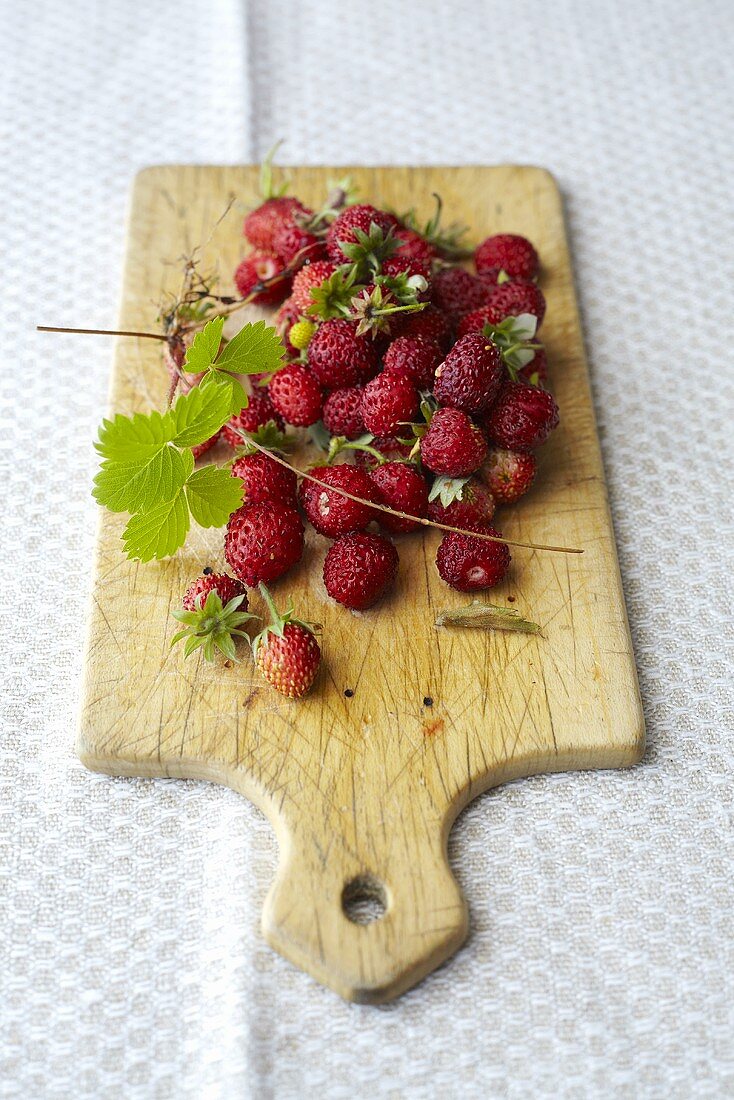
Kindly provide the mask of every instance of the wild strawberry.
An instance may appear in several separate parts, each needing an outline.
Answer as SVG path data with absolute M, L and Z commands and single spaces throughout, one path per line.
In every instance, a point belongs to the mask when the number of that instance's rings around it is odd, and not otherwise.
M 511 560 L 509 549 L 505 544 L 449 531 L 444 536 L 437 550 L 436 563 L 439 574 L 446 583 L 459 591 L 470 592 L 490 588 L 498 584 L 506 574 Z M 499 537 L 499 532 L 490 526 L 477 526 L 475 531 Z
M 298 313 L 306 313 L 310 306 L 314 304 L 311 294 L 311 289 L 320 285 L 334 274 L 337 266 L 329 261 L 317 260 L 301 268 L 296 274 L 293 279 L 291 298 L 294 306 Z
M 484 422 L 491 441 L 503 448 L 516 451 L 531 451 L 542 445 L 559 422 L 559 410 L 554 398 L 549 392 L 521 382 L 506 382 L 496 403 L 487 414 Z
M 523 313 L 529 313 L 537 317 L 537 329 L 541 326 L 546 307 L 545 300 L 541 290 L 534 283 L 508 282 L 498 286 L 492 293 L 487 304 L 465 315 L 458 323 L 456 334 L 460 337 L 472 331 L 482 330 L 485 324 L 498 324 L 509 316 L 518 316 Z
M 221 432 L 219 431 L 210 438 L 202 443 L 195 445 L 191 448 L 195 461 L 197 461 L 215 445 L 220 438 Z
M 375 488 L 376 502 L 413 516 L 425 518 L 428 506 L 428 489 L 425 479 L 413 465 L 397 461 L 375 466 L 368 475 Z M 381 526 L 392 533 L 405 533 L 420 528 L 420 524 L 412 520 L 403 519 L 381 511 L 377 517 Z
M 425 390 L 431 388 L 436 368 L 441 360 L 441 352 L 438 344 L 424 337 L 416 336 L 401 336 L 391 342 L 384 355 L 383 363 L 385 372 L 397 371 L 406 374 L 418 389 Z
M 274 232 L 272 249 L 279 257 L 283 266 L 289 266 L 291 270 L 302 267 L 307 261 L 314 261 L 326 258 L 326 251 L 323 240 L 294 222 L 289 224 L 283 222 Z
M 491 522 L 495 511 L 495 502 L 491 493 L 475 476 L 464 483 L 452 481 L 448 479 L 437 479 L 431 491 L 431 498 L 428 508 L 428 517 L 433 521 L 456 527 L 465 528 L 487 525 Z
M 231 660 L 237 660 L 234 638 L 247 636 L 242 626 L 253 617 L 247 611 L 247 598 L 244 586 L 227 575 L 213 575 L 210 570 L 210 575 L 199 579 L 185 595 L 183 609 L 172 611 L 173 616 L 184 624 L 184 628 L 175 634 L 171 641 L 171 645 L 185 639 L 184 656 L 188 656 L 200 648 L 205 659 L 213 662 L 217 650 Z
M 320 419 L 323 402 L 323 395 L 320 387 L 310 370 L 301 364 L 293 363 L 277 371 L 269 383 L 268 390 L 273 406 L 286 422 L 295 426 L 305 427 L 315 423 Z
M 293 507 L 273 501 L 264 501 L 260 503 L 246 503 L 231 515 L 225 537 L 225 557 L 235 574 L 251 588 L 261 581 L 273 581 L 285 573 L 301 559 L 304 545 L 304 529 L 299 514 Z
M 222 435 L 225 441 L 232 447 L 240 447 L 244 441 L 240 432 L 254 433 L 269 422 L 273 422 L 279 430 L 283 430 L 284 422 L 265 392 L 257 392 L 250 395 L 248 406 L 230 420 L 222 429 Z
M 305 350 L 308 346 L 318 326 L 313 322 L 304 319 L 296 321 L 291 327 L 288 332 L 288 339 L 292 347 L 299 351 Z
M 234 274 L 234 281 L 242 298 L 246 298 L 255 292 L 252 301 L 256 304 L 264 306 L 273 306 L 283 301 L 288 296 L 290 289 L 290 278 L 282 273 L 283 265 L 275 253 L 255 252 L 241 261 Z M 260 290 L 256 289 L 265 283 Z
M 398 243 L 398 248 L 393 255 L 397 257 L 409 257 L 420 262 L 424 269 L 427 277 L 430 275 L 432 264 L 436 254 L 435 249 L 425 238 L 412 229 L 402 226 L 397 226 L 394 230 L 394 238 Z
M 418 412 L 420 402 L 418 392 L 412 382 L 405 374 L 394 372 L 383 372 L 365 386 L 362 396 L 362 418 L 368 431 L 378 435 L 389 435 L 399 431 L 400 427 L 412 422 Z
M 337 264 L 345 263 L 346 256 L 342 249 L 342 245 L 356 243 L 354 229 L 358 229 L 368 234 L 373 223 L 386 233 L 395 226 L 395 219 L 390 215 L 368 204 L 356 204 L 345 209 L 331 224 L 328 229 L 326 241 L 329 258 Z
M 449 348 L 451 341 L 451 322 L 448 316 L 432 304 L 428 304 L 422 311 L 401 315 L 397 314 L 391 327 L 391 332 L 394 337 L 407 336 L 419 336 L 432 341 L 437 344 L 445 351 Z
M 537 472 L 537 460 L 533 452 L 519 452 L 498 448 L 490 448 L 487 458 L 480 471 L 480 475 L 491 492 L 497 504 L 512 504 L 531 488 Z
M 454 478 L 467 476 L 475 472 L 483 462 L 487 449 L 487 443 L 482 432 L 463 411 L 451 408 L 439 408 L 434 414 L 427 430 L 420 441 L 420 454 L 424 465 L 434 473 Z
M 544 348 L 536 348 L 533 359 L 518 371 L 519 377 L 531 384 L 544 384 L 548 378 L 548 369 L 547 356 Z
M 300 698 L 309 690 L 316 676 L 321 660 L 321 651 L 313 631 L 312 625 L 295 618 L 292 606 L 283 613 L 279 613 L 266 586 L 261 583 L 259 588 L 271 616 L 270 624 L 253 640 L 253 655 L 257 667 L 268 682 L 280 693 L 290 698 Z
M 356 439 L 365 432 L 365 427 L 362 417 L 361 409 L 362 395 L 363 391 L 361 387 L 352 386 L 333 390 L 326 399 L 323 406 L 322 419 L 325 427 L 330 434 L 336 436 L 342 436 L 349 440 Z
M 258 451 L 254 453 L 241 456 L 234 461 L 231 468 L 232 476 L 241 478 L 244 484 L 243 490 L 245 503 L 259 503 L 265 501 L 275 501 L 297 508 L 297 478 L 295 472 L 287 468 L 268 455 Z
M 486 303 L 491 292 L 481 280 L 461 267 L 447 267 L 439 270 L 432 279 L 431 292 L 432 301 L 449 316 L 455 319 L 468 312 L 478 308 Z
M 273 251 L 274 235 L 278 228 L 284 224 L 292 224 L 296 213 L 307 215 L 311 213 L 303 205 L 299 200 L 291 196 L 283 196 L 268 198 L 259 206 L 248 214 L 244 221 L 243 234 L 255 249 L 267 251 Z
M 369 380 L 376 374 L 379 364 L 377 352 L 369 337 L 357 335 L 356 326 L 348 320 L 339 318 L 323 322 L 310 341 L 308 352 L 309 365 L 316 379 L 323 388 L 328 390 L 352 386 Z
M 376 436 L 370 441 L 370 451 L 377 450 L 387 461 L 397 461 L 409 459 L 412 448 L 412 443 L 404 443 L 394 436 Z M 358 465 L 367 468 L 372 467 L 376 461 L 373 455 L 366 451 L 357 451 L 354 456 Z
M 323 566 L 323 577 L 326 590 L 330 597 L 349 609 L 364 610 L 374 605 L 394 582 L 399 561 L 397 549 L 390 541 L 382 536 L 370 533 L 353 533 L 342 536 L 329 549 Z
M 247 611 L 248 604 L 245 585 L 241 581 L 224 574 L 217 574 L 209 569 L 205 569 L 204 574 L 196 579 L 187 590 L 183 597 L 182 603 L 184 610 L 193 611 L 204 606 L 206 599 L 210 592 L 214 591 L 218 594 L 223 605 L 238 596 L 244 596 L 239 608 L 242 612 Z
M 474 332 L 466 335 L 459 340 L 436 370 L 433 392 L 440 404 L 457 408 L 469 413 L 478 413 L 489 407 L 498 395 L 506 373 L 500 352 L 496 345 L 481 333 Z
M 394 278 L 400 275 L 413 276 L 420 276 L 428 281 L 430 277 L 430 265 L 426 265 L 418 256 L 408 254 L 399 249 L 396 252 L 382 261 L 380 270 L 382 275 L 390 278 Z
M 533 279 L 538 272 L 538 255 L 533 245 L 524 237 L 511 234 L 499 234 L 487 238 L 477 247 L 474 258 L 477 272 L 490 276 L 495 283 L 502 270 L 512 279 Z
M 324 485 L 304 478 L 299 491 L 300 502 L 308 520 L 319 533 L 330 538 L 335 538 L 343 534 L 364 529 L 377 517 L 374 509 L 325 486 L 334 486 L 362 500 L 375 501 L 375 493 L 373 484 L 365 471 L 353 465 L 342 464 L 334 466 L 317 466 L 308 471 Z

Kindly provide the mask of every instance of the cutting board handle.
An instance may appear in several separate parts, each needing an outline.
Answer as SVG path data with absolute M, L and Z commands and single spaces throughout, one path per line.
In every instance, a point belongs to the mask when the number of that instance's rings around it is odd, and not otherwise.
M 281 861 L 263 910 L 263 932 L 269 943 L 283 955 L 349 1000 L 368 1003 L 387 1001 L 414 984 L 456 951 L 466 937 L 468 925 L 466 903 L 448 863 L 446 848 L 448 826 L 436 821 L 425 822 L 416 812 L 396 828 L 394 823 L 360 832 L 363 839 L 359 853 L 348 849 L 337 828 L 326 838 L 308 831 L 281 833 Z

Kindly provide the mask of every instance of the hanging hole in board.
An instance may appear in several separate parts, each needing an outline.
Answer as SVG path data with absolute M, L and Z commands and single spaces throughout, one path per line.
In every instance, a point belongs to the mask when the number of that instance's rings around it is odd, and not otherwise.
M 341 904 L 345 916 L 352 922 L 357 924 L 366 925 L 382 918 L 387 910 L 387 898 L 384 886 L 374 875 L 366 873 L 357 876 L 346 884 L 342 892 Z

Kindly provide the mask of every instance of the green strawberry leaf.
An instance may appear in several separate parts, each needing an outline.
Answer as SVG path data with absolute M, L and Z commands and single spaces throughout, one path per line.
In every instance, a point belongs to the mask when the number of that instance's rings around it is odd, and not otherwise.
M 220 372 L 214 367 L 203 379 L 199 388 L 218 388 L 222 397 L 222 401 L 227 405 L 229 412 L 227 419 L 232 415 L 236 415 L 249 405 L 249 396 L 237 378 L 224 372 Z
M 217 370 L 239 374 L 268 373 L 278 370 L 283 364 L 284 347 L 275 329 L 261 320 L 254 323 L 247 323 L 224 347 L 215 364 Z
M 210 465 L 201 468 L 190 475 L 186 484 L 186 496 L 191 514 L 196 522 L 203 527 L 215 527 L 224 525 L 232 514 L 242 503 L 243 481 L 239 478 L 233 477 L 227 469 Z
M 118 414 L 111 420 L 103 420 L 95 448 L 102 458 L 120 462 L 130 462 L 143 461 L 150 458 L 164 445 L 172 440 L 175 434 L 175 423 L 170 411 L 163 414 L 155 411 L 147 415 L 138 413 L 130 417 Z
M 171 500 L 179 493 L 194 464 L 192 451 L 181 451 L 168 444 L 163 444 L 148 458 L 135 462 L 121 462 L 105 460 L 94 480 L 93 495 L 97 502 L 114 512 L 128 512 L 132 514 L 148 511 L 158 503 Z
M 216 358 L 220 348 L 224 321 L 224 317 L 218 316 L 209 321 L 201 331 L 196 334 L 191 345 L 187 348 L 185 358 L 185 366 L 190 373 L 200 373 L 209 369 Z
M 171 411 L 175 423 L 176 433 L 171 441 L 180 447 L 190 447 L 206 441 L 214 435 L 231 416 L 232 396 L 230 387 L 226 384 L 222 385 L 213 384 L 205 379 L 201 385 L 193 387 L 188 393 L 179 396 Z
M 123 545 L 128 557 L 143 562 L 162 559 L 173 554 L 184 544 L 190 525 L 189 510 L 182 487 L 173 498 L 157 505 L 149 511 L 132 515 L 123 533 Z

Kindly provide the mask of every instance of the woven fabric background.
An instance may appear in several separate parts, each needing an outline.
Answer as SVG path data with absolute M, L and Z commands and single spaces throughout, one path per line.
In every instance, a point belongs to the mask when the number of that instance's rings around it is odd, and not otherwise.
M 162 0 L 155 4 L 3 0 L 2 141 L 3 370 L 0 442 L 5 582 L 0 770 L 0 1096 L 14 1098 L 455 1097 L 670 1100 L 734 1096 L 734 844 L 734 708 L 732 702 L 732 430 L 734 414 L 731 178 L 734 8 L 728 0 L 590 0 L 387 3 Z M 261 815 L 231 791 L 197 783 L 113 780 L 85 773 L 72 750 L 95 514 L 89 494 L 95 426 L 104 410 L 111 349 L 105 339 L 37 336 L 36 322 L 113 325 L 121 273 L 127 191 L 138 167 L 164 161 L 232 162 L 257 159 L 278 135 L 291 162 L 521 162 L 549 166 L 564 188 L 603 448 L 649 732 L 646 762 L 629 772 L 542 777 L 508 786 L 472 803 L 453 829 L 450 854 L 472 910 L 471 940 L 451 962 L 402 999 L 379 1009 L 346 1005 L 270 951 L 259 938 L 259 913 L 276 861 L 275 839 Z

